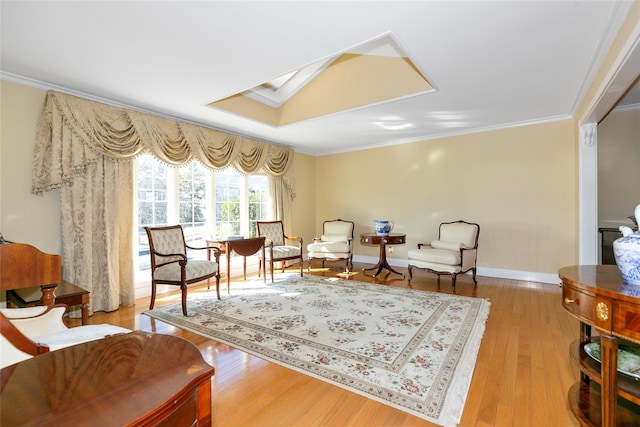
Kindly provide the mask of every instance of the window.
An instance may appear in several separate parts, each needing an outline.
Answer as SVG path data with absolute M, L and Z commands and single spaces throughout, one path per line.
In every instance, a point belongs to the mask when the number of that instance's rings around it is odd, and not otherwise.
M 187 242 L 195 246 L 205 246 L 205 240 L 212 237 L 245 236 L 257 236 L 255 221 L 272 218 L 269 185 L 269 178 L 265 175 L 243 175 L 231 168 L 213 173 L 198 162 L 192 162 L 179 168 L 169 166 L 149 155 L 143 155 L 136 160 L 137 204 L 137 239 L 134 243 L 138 255 L 136 271 L 146 273 L 139 279 L 147 279 L 150 266 L 149 246 L 144 226 L 160 226 L 178 223 L 182 225 Z M 189 254 L 195 256 L 206 258 L 206 251 L 200 251 Z

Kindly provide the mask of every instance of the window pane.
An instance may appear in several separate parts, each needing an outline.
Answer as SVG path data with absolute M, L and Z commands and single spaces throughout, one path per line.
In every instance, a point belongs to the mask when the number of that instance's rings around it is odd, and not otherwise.
M 138 269 L 150 269 L 149 248 L 146 233 L 143 227 L 148 226 L 167 225 L 167 191 L 168 167 L 149 155 L 140 156 L 136 161 L 138 208 L 138 225 L 137 242 L 135 242 L 138 248 Z
M 253 175 L 248 178 L 249 232 L 251 237 L 257 236 L 257 232 L 256 221 L 269 219 L 268 206 L 269 208 L 269 198 L 268 177 L 260 175 Z
M 203 165 L 197 162 L 193 162 L 180 168 L 178 175 L 178 186 L 179 190 L 178 199 L 178 213 L 179 223 L 182 225 L 187 242 L 202 241 L 207 238 L 206 233 L 206 216 L 205 212 L 206 200 L 207 172 Z
M 234 170 L 230 168 L 223 171 L 216 172 L 216 234 L 220 237 L 226 237 L 232 235 L 240 235 L 241 231 L 240 214 L 241 176 Z

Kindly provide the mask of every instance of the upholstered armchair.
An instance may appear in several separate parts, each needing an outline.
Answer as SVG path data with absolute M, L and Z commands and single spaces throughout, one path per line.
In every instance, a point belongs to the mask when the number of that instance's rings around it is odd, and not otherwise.
M 262 259 L 262 255 L 260 252 L 259 269 L 259 275 L 262 268 L 262 262 L 268 263 L 270 267 L 271 281 L 274 282 L 274 263 L 278 262 L 282 262 L 282 271 L 284 272 L 287 260 L 298 260 L 300 267 L 300 275 L 303 276 L 303 268 L 302 247 L 303 241 L 302 237 L 286 236 L 284 232 L 284 227 L 282 221 L 256 221 L 258 237 L 265 237 L 265 260 Z M 294 245 L 287 245 L 287 241 L 294 241 L 298 243 Z
M 183 229 L 179 225 L 153 228 L 145 227 L 149 242 L 151 260 L 152 282 L 152 290 L 150 304 L 150 310 L 154 307 L 156 295 L 156 284 L 162 284 L 179 286 L 181 290 L 183 315 L 187 317 L 187 286 L 206 279 L 208 290 L 210 285 L 209 279 L 215 276 L 217 297 L 220 300 L 220 280 L 219 267 L 220 249 L 216 247 L 194 247 L 186 244 Z M 215 260 L 205 260 L 187 259 L 187 249 L 194 250 L 213 250 Z
M 353 268 L 352 259 L 352 251 L 354 227 L 354 222 L 337 219 L 323 222 L 323 231 L 320 238 L 314 238 L 314 242 L 307 246 L 308 268 L 310 271 L 312 259 L 322 259 L 322 267 L 324 267 L 326 261 L 339 261 L 344 260 L 346 265 L 346 273 L 349 273 L 349 267 Z
M 419 243 L 417 249 L 408 251 L 408 282 L 410 283 L 413 277 L 413 268 L 418 268 L 437 275 L 439 284 L 441 275 L 452 275 L 452 292 L 455 293 L 456 275 L 472 271 L 474 283 L 477 287 L 476 272 L 476 266 L 478 243 L 478 239 L 480 228 L 478 224 L 458 220 L 454 222 L 447 222 L 440 224 L 438 239 L 433 241 L 429 244 Z
M 25 308 L 14 308 L 0 309 L 0 330 L 1 368 L 10 365 L 40 354 L 89 341 L 100 339 L 112 335 L 131 332 L 130 330 L 109 324 L 85 325 L 72 328 L 67 327 L 62 318 L 68 306 L 61 304 L 50 306 L 41 306 Z

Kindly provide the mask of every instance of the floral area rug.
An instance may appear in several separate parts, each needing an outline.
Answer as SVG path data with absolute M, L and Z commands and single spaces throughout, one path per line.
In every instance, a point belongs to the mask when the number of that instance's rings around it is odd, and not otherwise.
M 278 282 L 265 286 L 262 281 L 247 282 L 243 288 L 232 286 L 232 296 L 219 300 L 210 296 L 189 297 L 188 306 L 189 317 L 184 317 L 179 302 L 143 312 L 150 316 L 181 328 L 186 329 L 284 366 L 334 384 L 440 425 L 457 425 L 460 420 L 490 308 L 490 301 L 481 299 L 408 289 L 341 279 L 293 275 L 280 275 Z

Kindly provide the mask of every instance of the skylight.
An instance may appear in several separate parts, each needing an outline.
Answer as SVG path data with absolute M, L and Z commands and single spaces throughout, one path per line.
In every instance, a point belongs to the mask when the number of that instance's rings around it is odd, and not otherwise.
M 275 126 L 279 126 L 381 103 L 434 90 L 431 84 L 390 35 L 386 35 L 376 39 L 348 49 L 333 56 L 299 68 L 238 94 L 213 102 L 210 106 Z

